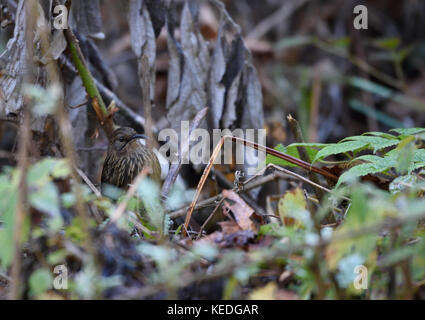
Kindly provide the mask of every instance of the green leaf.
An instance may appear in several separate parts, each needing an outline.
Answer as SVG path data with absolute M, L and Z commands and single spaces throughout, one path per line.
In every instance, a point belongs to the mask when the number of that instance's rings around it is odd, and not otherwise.
M 33 99 L 35 103 L 31 111 L 37 116 L 44 116 L 47 114 L 54 114 L 56 107 L 56 103 L 60 97 L 61 91 L 58 85 L 54 84 L 46 89 L 38 85 L 24 85 L 23 88 L 24 95 L 25 95 Z
M 410 173 L 415 170 L 420 168 L 425 167 L 425 149 L 417 149 L 414 154 L 413 157 L 412 161 L 410 164 L 408 171 Z
M 379 150 L 392 146 L 393 146 L 399 143 L 399 140 L 389 139 L 387 139 L 382 137 L 372 136 L 362 135 L 360 136 L 354 136 L 343 139 L 342 142 L 349 141 L 358 141 L 366 143 L 368 148 L 372 148 L 374 153 Z
M 395 132 L 401 135 L 414 135 L 420 133 L 425 132 L 425 128 L 397 128 L 389 130 Z
M 71 225 L 66 228 L 65 233 L 66 231 L 66 236 L 72 240 L 78 243 L 83 243 L 86 239 L 86 234 L 84 233 L 84 229 L 82 225 L 81 219 L 79 217 L 75 217 L 72 221 Z
M 397 137 L 391 134 L 386 133 L 382 132 L 365 132 L 367 133 L 363 133 L 362 136 L 364 135 L 368 136 L 366 135 L 376 136 L 388 139 L 397 139 Z
M 69 163 L 67 159 L 46 158 L 38 162 L 29 168 L 27 179 L 29 185 L 42 185 L 50 181 L 52 177 L 55 178 L 67 178 L 70 174 L 70 170 Z
M 425 149 L 417 149 L 413 157 L 413 161 L 425 164 Z
M 319 159 L 323 159 L 331 155 L 334 155 L 347 152 L 352 152 L 357 151 L 365 147 L 369 143 L 362 141 L 347 141 L 345 142 L 338 143 L 332 144 L 330 144 L 319 151 L 316 155 L 313 161 L 313 163 L 319 160 Z
M 398 51 L 395 55 L 396 60 L 399 62 L 403 62 L 411 53 L 414 47 L 414 45 L 410 45 Z
M 347 83 L 352 86 L 361 90 L 367 91 L 387 99 L 390 99 L 398 103 L 417 110 L 422 111 L 424 110 L 425 106 L 424 102 L 416 98 L 410 97 L 404 94 L 399 93 L 377 83 L 369 80 L 358 77 L 347 77 Z
M 376 119 L 382 123 L 390 127 L 403 127 L 403 123 L 388 115 L 384 112 L 377 110 L 357 99 L 351 98 L 348 102 L 350 107 L 354 110 L 365 115 L 366 116 L 371 118 Z M 393 138 L 397 138 L 396 137 L 383 133 L 378 133 L 382 136 L 387 135 Z M 365 133 L 368 134 L 370 133 Z
M 261 225 L 258 233 L 259 236 L 266 235 L 270 235 L 275 237 L 282 238 L 285 234 L 286 228 L 283 228 L 280 224 L 276 223 L 271 223 L 267 224 Z
M 60 214 L 60 209 L 59 205 L 60 203 L 59 198 L 59 194 L 55 184 L 53 182 L 49 182 L 42 186 L 38 187 L 36 191 L 30 193 L 29 197 L 29 201 L 32 206 L 40 211 L 44 212 L 53 216 L 56 216 Z
M 47 256 L 47 262 L 51 265 L 56 265 L 63 262 L 68 255 L 68 251 L 64 249 L 60 249 L 51 253 Z
M 0 175 L 0 195 L 9 195 L 0 197 L 0 218 L 4 221 L 0 227 L 0 260 L 1 266 L 5 268 L 9 267 L 11 262 L 13 258 L 14 246 L 13 237 L 14 239 L 15 213 L 18 199 L 17 184 L 17 179 L 12 183 L 6 175 Z M 17 176 L 17 170 L 13 172 Z
M 408 174 L 410 175 L 400 176 L 394 179 L 391 183 L 389 187 L 389 191 L 393 194 L 403 191 L 407 189 L 411 186 L 415 184 L 417 181 L 417 176 Z
M 373 164 L 378 167 L 385 167 L 389 168 L 394 167 L 397 165 L 397 158 L 391 154 L 392 155 L 387 155 L 385 157 L 381 157 L 374 155 L 364 155 L 356 158 L 355 160 L 361 160 L 369 162 Z
M 313 223 L 309 213 L 306 208 L 307 208 L 305 197 L 302 190 L 300 188 L 290 191 L 286 192 L 284 196 L 279 200 L 278 207 L 279 215 L 284 225 L 289 217 L 290 218 L 294 219 L 296 223 L 309 227 L 311 227 Z
M 283 50 L 298 46 L 300 46 L 310 44 L 313 42 L 313 38 L 308 36 L 294 36 L 292 37 L 286 38 L 286 37 L 282 40 L 278 41 L 276 45 L 275 46 L 276 50 Z
M 47 269 L 38 269 L 32 273 L 29 279 L 30 293 L 31 297 L 36 297 L 40 295 L 52 287 L 53 279 L 51 271 Z
M 278 151 L 297 158 L 300 159 L 300 156 L 297 147 L 301 146 L 305 148 L 308 155 L 310 159 L 314 159 L 318 152 L 318 149 L 327 146 L 327 144 L 315 143 L 294 143 L 285 147 L 281 144 L 277 145 L 274 149 Z M 266 162 L 267 164 L 271 163 L 276 165 L 285 166 L 296 167 L 296 165 L 284 160 L 268 154 L 266 158 Z
M 137 188 L 137 192 L 140 199 L 143 203 L 144 208 L 146 211 L 150 223 L 158 230 L 162 233 L 164 232 L 164 211 L 161 205 L 160 198 L 160 190 L 158 185 L 152 180 L 148 178 L 144 178 L 140 183 Z
M 52 164 L 51 173 L 54 178 L 63 179 L 64 179 L 70 176 L 71 172 L 69 161 L 68 159 L 56 159 Z
M 397 147 L 396 150 L 398 154 L 397 159 L 397 163 L 396 170 L 402 174 L 406 174 L 410 166 L 411 162 L 413 159 L 416 149 L 413 136 L 408 136 L 402 140 Z
M 370 163 L 366 163 L 354 166 L 340 176 L 336 187 L 345 182 L 350 181 L 355 179 L 366 175 L 380 172 L 384 172 L 392 167 L 391 163 L 388 159 L 382 158 L 382 161 L 377 161 Z
M 339 47 L 348 48 L 349 44 L 350 46 L 351 41 L 350 37 L 346 36 L 348 37 L 343 37 L 335 39 L 332 39 L 331 44 L 332 46 Z
M 386 87 L 369 80 L 363 78 L 357 77 L 351 77 L 348 79 L 348 83 L 353 86 L 357 88 L 377 95 L 385 98 L 389 98 L 392 96 L 393 92 L 392 90 Z
M 389 38 L 384 38 L 376 40 L 373 44 L 378 47 L 383 49 L 394 50 L 400 45 L 400 39 L 396 37 L 393 37 Z
M 351 204 L 346 215 L 346 219 L 343 225 L 335 230 L 334 235 L 336 237 L 341 236 L 356 230 L 361 230 L 366 225 L 374 222 L 379 219 L 378 215 L 374 214 L 370 197 L 363 187 L 355 187 L 350 197 L 351 199 Z M 372 233 L 367 233 L 359 238 L 348 238 L 343 240 L 331 242 L 327 250 L 327 261 L 330 269 L 335 270 L 341 260 L 349 255 L 357 254 L 364 258 L 364 260 L 373 259 L 373 254 L 371 257 L 370 253 L 376 248 L 376 234 Z

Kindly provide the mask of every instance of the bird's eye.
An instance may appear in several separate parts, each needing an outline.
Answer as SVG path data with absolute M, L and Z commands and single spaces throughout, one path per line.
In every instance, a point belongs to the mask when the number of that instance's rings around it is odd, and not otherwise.
M 126 140 L 124 138 L 120 138 L 119 141 L 120 142 L 124 142 Z

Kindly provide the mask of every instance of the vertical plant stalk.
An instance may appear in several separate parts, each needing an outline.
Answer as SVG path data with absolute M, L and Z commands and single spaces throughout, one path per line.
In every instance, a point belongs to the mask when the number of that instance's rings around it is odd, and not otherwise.
M 410 300 L 413 299 L 414 293 L 414 284 L 412 279 L 412 275 L 410 263 L 410 259 L 406 259 L 406 260 L 401 261 L 400 265 L 402 272 L 404 280 L 404 290 L 402 298 L 406 300 Z
M 322 280 L 320 265 L 320 261 L 322 260 L 321 256 L 320 247 L 316 247 L 315 252 L 310 265 L 310 268 L 313 274 L 316 283 L 317 289 L 317 295 L 316 299 L 319 300 L 323 300 L 326 296 L 326 290 L 327 286 L 323 279 Z
M 21 294 L 20 290 L 21 256 L 21 246 L 23 222 L 27 213 L 29 208 L 28 203 L 28 188 L 26 180 L 27 170 L 29 164 L 28 153 L 28 148 L 31 137 L 30 124 L 30 112 L 28 112 L 26 107 L 24 114 L 24 121 L 21 127 L 19 151 L 18 156 L 18 166 L 20 174 L 18 191 L 19 193 L 17 205 L 14 220 L 14 237 L 13 241 L 14 245 L 14 251 L 13 262 L 11 270 L 11 276 L 12 280 L 10 286 L 9 299 L 14 300 L 19 299 Z
M 215 148 L 211 156 L 208 164 L 204 171 L 198 184 L 196 192 L 187 213 L 184 224 L 183 232 L 184 236 L 188 236 L 187 232 L 189 223 L 195 206 L 198 199 L 201 191 L 204 185 L 214 163 L 215 158 L 216 159 L 220 152 L 221 148 L 224 143 L 225 139 L 231 137 L 229 136 L 223 136 Z
M 330 278 L 327 269 L 322 271 L 321 264 L 324 258 L 323 255 L 323 247 L 319 246 L 314 246 L 314 252 L 313 256 L 308 264 L 313 274 L 314 279 L 316 283 L 317 289 L 317 295 L 316 300 L 322 300 L 326 298 L 327 285 L 323 277 L 332 279 Z M 320 222 L 316 218 L 314 214 L 314 209 L 312 203 L 308 201 L 306 192 L 304 192 L 305 199 L 307 206 L 308 211 L 311 213 L 313 221 L 313 225 L 315 233 L 320 238 L 319 242 L 322 242 L 321 231 L 321 227 Z M 336 291 L 339 287 L 335 287 Z
M 317 68 L 314 72 L 312 94 L 310 106 L 310 113 L 309 130 L 308 141 L 317 141 L 317 128 L 321 95 L 322 91 L 322 81 L 318 73 Z
M 24 106 L 23 115 L 23 121 L 20 132 L 20 139 L 18 157 L 18 166 L 20 174 L 18 190 L 19 192 L 17 205 L 14 220 L 14 253 L 11 271 L 11 285 L 9 293 L 9 298 L 13 300 L 19 299 L 21 295 L 21 251 L 22 229 L 24 220 L 29 208 L 28 203 L 27 171 L 29 163 L 28 150 L 31 139 L 31 114 L 29 110 L 32 101 L 28 101 Z M 37 16 L 37 2 L 34 0 L 27 0 L 25 4 L 25 14 L 26 24 L 25 28 L 27 57 L 26 56 L 27 72 L 24 79 L 25 83 L 29 84 L 33 82 L 33 66 L 34 44 L 34 35 L 33 31 L 36 24 Z
M 289 114 L 287 118 L 288 123 L 295 140 L 298 143 L 305 143 L 302 133 L 301 129 L 297 120 L 295 119 Z M 306 150 L 304 147 L 300 146 L 301 147 L 297 147 L 298 152 L 302 160 L 307 162 L 311 162 L 311 159 L 310 159 Z M 314 172 L 309 172 L 308 175 L 310 180 L 319 185 L 320 185 L 320 182 L 317 176 Z M 314 187 L 314 189 L 317 199 L 320 200 L 322 199 L 324 193 L 323 192 L 320 188 Z
M 56 103 L 56 119 L 61 143 L 65 156 L 69 161 L 71 176 L 73 183 L 73 192 L 75 196 L 75 207 L 77 215 L 80 219 L 84 236 L 84 248 L 87 254 L 89 254 L 95 266 L 97 272 L 100 273 L 100 268 L 97 262 L 97 251 L 93 243 L 89 228 L 90 222 L 90 218 L 87 212 L 84 202 L 83 193 L 80 176 L 77 171 L 77 157 L 73 140 L 71 123 L 65 108 L 63 84 L 61 83 L 60 70 L 56 60 L 50 59 L 46 65 L 48 83 L 53 86 L 57 86 L 60 92 L 58 101 Z M 39 26 L 39 31 L 41 52 L 45 57 L 48 54 L 51 41 L 51 31 L 45 19 Z
M 80 76 L 87 93 L 91 100 L 92 105 L 100 123 L 106 134 L 109 140 L 111 138 L 115 128 L 112 116 L 108 110 L 100 94 L 93 77 L 88 67 L 79 45 L 78 41 L 71 28 L 63 30 L 68 43 L 68 47 L 71 54 L 72 60 Z M 59 4 L 57 0 L 54 0 L 55 5 Z M 71 4 L 69 0 L 67 4 Z

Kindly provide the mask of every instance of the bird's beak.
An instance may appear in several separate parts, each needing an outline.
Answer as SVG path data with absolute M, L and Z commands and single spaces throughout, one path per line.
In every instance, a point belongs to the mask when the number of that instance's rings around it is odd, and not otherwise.
M 147 137 L 145 135 L 141 134 L 137 134 L 133 135 L 130 139 L 130 141 L 136 139 L 145 139 L 146 141 Z

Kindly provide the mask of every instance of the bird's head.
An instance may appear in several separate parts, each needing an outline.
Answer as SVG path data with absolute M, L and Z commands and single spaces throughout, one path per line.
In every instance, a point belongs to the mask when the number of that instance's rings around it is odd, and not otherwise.
M 143 134 L 137 134 L 135 130 L 129 127 L 122 127 L 115 130 L 113 134 L 112 138 L 110 142 L 110 146 L 114 151 L 118 153 L 122 153 L 131 152 L 133 149 L 142 147 L 140 143 L 138 143 L 137 139 L 147 139 Z

